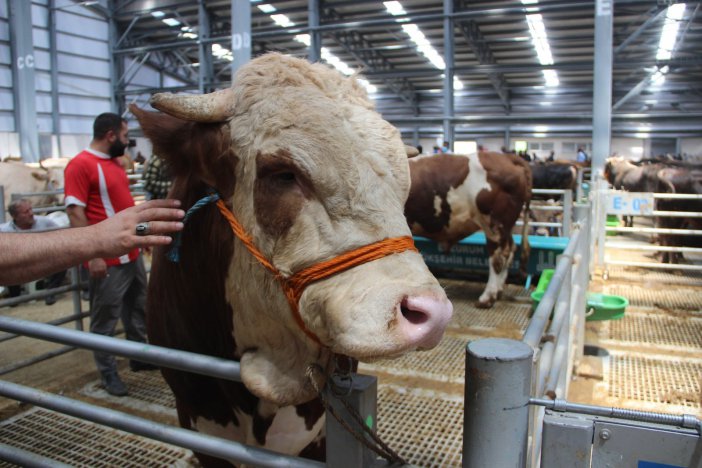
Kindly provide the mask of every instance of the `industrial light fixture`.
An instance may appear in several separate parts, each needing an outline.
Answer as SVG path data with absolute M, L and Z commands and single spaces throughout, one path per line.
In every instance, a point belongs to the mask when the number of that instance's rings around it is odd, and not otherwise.
M 444 71 L 446 67 L 444 59 L 432 45 L 417 25 L 413 23 L 402 24 L 403 30 L 415 44 L 418 51 L 425 56 L 434 67 Z M 401 16 L 407 14 L 400 2 L 396 0 L 382 2 L 388 13 L 394 16 Z M 455 75 L 452 83 L 454 90 L 458 90 L 463 89 L 464 85 Z M 402 18 L 396 21 L 404 23 L 409 20 Z
M 659 42 L 656 58 L 658 60 L 667 60 L 671 59 L 676 47 L 677 38 L 679 30 L 680 22 L 684 16 L 686 6 L 685 2 L 669 6 L 666 12 L 666 15 Z M 651 83 L 655 86 L 661 86 L 665 81 L 667 72 L 670 70 L 667 65 L 657 69 L 655 73 L 651 76 Z
M 553 65 L 554 63 L 549 43 L 545 26 L 542 15 L 538 13 L 531 13 L 539 9 L 532 7 L 526 9 L 530 14 L 525 15 L 534 47 L 541 65 Z M 545 83 L 547 87 L 555 87 L 559 85 L 558 73 L 555 70 L 547 69 L 542 71 L 544 77 Z M 534 5 L 538 4 L 538 0 L 521 0 L 522 5 Z

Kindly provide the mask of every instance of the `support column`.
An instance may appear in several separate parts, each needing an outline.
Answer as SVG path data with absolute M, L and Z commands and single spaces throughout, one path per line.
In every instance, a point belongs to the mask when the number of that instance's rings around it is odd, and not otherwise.
M 509 126 L 508 125 L 505 129 L 504 134 L 504 148 L 508 151 L 510 150 L 511 146 L 511 131 Z
M 112 112 L 120 114 L 126 109 L 124 103 L 125 97 L 118 98 L 118 92 L 122 86 L 119 77 L 123 75 L 123 72 L 125 56 L 119 56 L 114 53 L 119 36 L 120 37 L 114 17 L 115 7 L 115 0 L 108 0 L 109 13 L 108 22 L 108 45 L 110 61 L 109 62 L 110 86 L 112 91 L 110 96 Z
M 59 158 L 63 156 L 62 148 L 59 109 L 58 63 L 56 16 L 55 6 L 56 0 L 49 0 L 49 41 L 51 68 L 51 92 L 52 114 L 52 133 L 56 136 L 57 152 Z
M 247 63 L 251 60 L 251 4 L 249 0 L 232 0 L 231 14 L 232 34 L 232 50 L 233 54 L 232 69 L 232 79 L 233 81 L 237 70 Z
M 19 135 L 21 159 L 26 162 L 38 162 L 40 158 L 36 107 L 35 62 L 33 45 L 31 9 L 31 2 L 24 0 L 9 0 L 9 20 L 12 60 L 13 92 L 15 116 L 15 130 Z
M 210 35 L 210 18 L 205 5 L 205 0 L 198 0 L 198 34 L 200 39 L 198 42 L 199 70 L 198 87 L 200 93 L 204 94 L 213 91 L 212 86 L 214 78 L 212 51 L 212 45 L 209 41 Z
M 596 0 L 595 7 L 594 79 L 593 88 L 593 120 L 592 179 L 602 175 L 605 161 L 610 155 L 611 135 L 612 100 L 612 71 L 613 49 L 613 0 Z
M 309 33 L 310 37 L 310 44 L 308 54 L 308 60 L 313 63 L 321 60 L 321 45 L 322 43 L 321 34 L 317 28 L 320 26 L 320 0 L 308 0 L 308 24 L 310 29 Z
M 526 466 L 529 417 L 529 408 L 528 404 L 531 385 L 531 376 L 533 349 L 524 342 L 500 338 L 487 338 L 471 342 L 466 346 L 466 378 L 464 408 L 463 468 L 508 467 L 521 468 Z
M 443 111 L 444 115 L 443 126 L 444 140 L 449 142 L 451 146 L 450 149 L 453 150 L 454 140 L 454 126 L 453 122 L 454 112 L 454 89 L 453 85 L 454 73 L 454 34 L 453 11 L 453 0 L 443 0 L 443 6 L 444 18 L 443 22 L 444 34 L 444 60 L 446 67 L 444 71 L 444 84 L 443 88 L 444 100 L 444 107 Z

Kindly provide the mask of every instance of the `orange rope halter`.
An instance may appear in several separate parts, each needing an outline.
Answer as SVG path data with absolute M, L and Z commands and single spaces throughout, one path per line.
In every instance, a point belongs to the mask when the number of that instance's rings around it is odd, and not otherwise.
M 286 278 L 255 246 L 251 237 L 244 229 L 222 200 L 220 199 L 216 204 L 222 214 L 228 221 L 236 237 L 238 237 L 247 249 L 266 269 L 270 271 L 281 285 L 292 311 L 294 320 L 306 335 L 322 347 L 320 339 L 311 331 L 306 326 L 300 314 L 299 307 L 299 300 L 305 289 L 309 284 L 360 265 L 392 254 L 409 250 L 417 252 L 412 236 L 388 238 L 341 254 L 328 260 L 307 267 Z

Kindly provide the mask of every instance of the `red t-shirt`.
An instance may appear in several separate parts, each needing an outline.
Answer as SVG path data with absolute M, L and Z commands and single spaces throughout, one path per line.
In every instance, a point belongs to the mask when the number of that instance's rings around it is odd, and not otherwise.
M 86 218 L 91 226 L 135 204 L 129 189 L 129 184 L 126 173 L 118 161 L 103 153 L 90 149 L 86 149 L 73 158 L 65 168 L 65 182 L 64 189 L 66 206 L 75 205 L 84 207 Z M 117 258 L 105 259 L 107 266 L 123 264 L 133 261 L 138 257 L 139 249 L 134 249 L 127 254 Z

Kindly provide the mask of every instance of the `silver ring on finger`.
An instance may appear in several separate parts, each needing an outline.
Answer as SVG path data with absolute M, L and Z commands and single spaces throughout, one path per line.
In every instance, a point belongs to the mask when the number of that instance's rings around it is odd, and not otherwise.
M 150 232 L 150 227 L 148 222 L 141 222 L 143 223 L 138 223 L 135 228 L 135 234 L 138 236 L 145 236 L 149 234 Z

